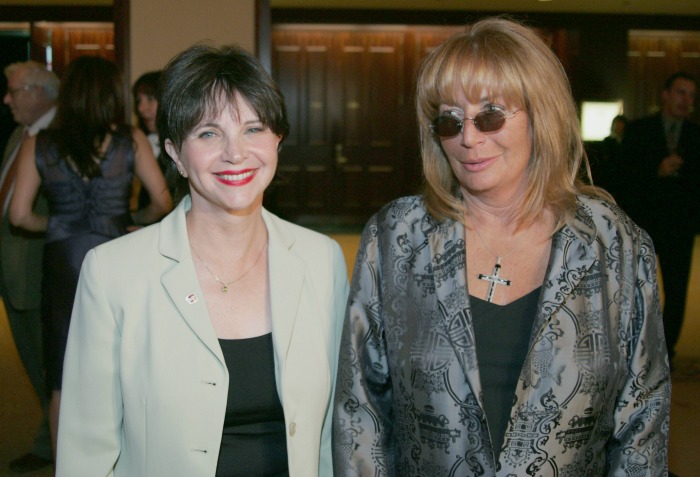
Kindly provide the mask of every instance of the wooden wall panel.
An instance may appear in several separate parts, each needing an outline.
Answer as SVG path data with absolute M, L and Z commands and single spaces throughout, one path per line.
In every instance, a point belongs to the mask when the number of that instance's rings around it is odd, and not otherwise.
M 668 76 L 680 70 L 686 71 L 700 80 L 700 32 L 684 32 L 644 30 L 631 30 L 628 36 L 628 71 L 629 85 L 632 101 L 625 108 L 625 114 L 634 119 L 658 111 L 661 105 L 660 95 L 664 82 Z M 697 108 L 692 117 L 696 120 L 700 119 Z
M 278 187 L 268 206 L 285 217 L 298 219 L 305 216 L 343 217 L 362 224 L 378 206 L 400 195 L 404 181 L 401 166 L 401 132 L 407 119 L 400 109 L 406 102 L 404 80 L 405 71 L 404 32 L 342 28 L 295 28 L 273 28 L 273 73 L 287 98 L 294 138 L 283 148 L 280 158 L 280 174 L 292 179 L 287 170 L 292 164 L 297 168 L 293 180 L 297 184 Z M 284 195 L 294 193 L 299 199 L 294 206 Z
M 114 37 L 114 28 L 112 23 L 52 23 L 40 22 L 31 25 L 31 57 L 36 61 L 44 63 L 52 58 L 51 68 L 61 77 L 68 63 L 79 56 L 86 55 L 100 56 L 111 61 L 115 61 Z M 50 48 L 50 54 L 46 54 Z

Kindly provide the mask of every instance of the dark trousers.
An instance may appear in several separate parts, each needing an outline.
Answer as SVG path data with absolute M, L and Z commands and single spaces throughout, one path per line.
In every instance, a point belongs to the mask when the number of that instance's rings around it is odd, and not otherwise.
M 652 238 L 659 260 L 663 284 L 664 301 L 663 316 L 664 331 L 668 352 L 670 359 L 674 357 L 676 345 L 680 335 L 685 313 L 687 294 L 694 241 L 694 236 L 691 231 L 667 229 L 657 232 Z

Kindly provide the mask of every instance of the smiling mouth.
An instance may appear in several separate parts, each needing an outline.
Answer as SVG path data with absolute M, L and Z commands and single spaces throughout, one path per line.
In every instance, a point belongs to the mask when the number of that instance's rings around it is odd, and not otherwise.
M 472 162 L 462 162 L 464 169 L 470 172 L 478 172 L 486 168 L 494 162 L 496 158 L 492 157 L 493 158 L 488 158 L 482 159 Z
M 255 174 L 255 170 L 251 170 L 236 174 L 234 173 L 228 173 L 216 174 L 219 179 L 230 182 L 236 182 L 244 180 L 249 178 Z

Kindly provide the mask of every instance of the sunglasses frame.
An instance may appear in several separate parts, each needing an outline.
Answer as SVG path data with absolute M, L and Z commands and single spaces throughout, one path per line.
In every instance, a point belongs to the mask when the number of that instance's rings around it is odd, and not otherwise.
M 465 123 L 468 121 L 472 122 L 477 130 L 485 134 L 495 133 L 501 130 L 505 125 L 507 119 L 511 119 L 518 112 L 522 110 L 520 109 L 509 111 L 499 107 L 491 107 L 492 109 L 482 110 L 473 117 L 465 117 L 460 119 L 451 114 L 441 114 L 434 119 L 430 124 L 430 129 L 435 136 L 442 139 L 451 138 L 463 133 Z M 482 130 L 478 123 L 480 115 L 501 114 L 503 121 L 498 128 L 491 130 Z M 458 132 L 452 135 L 441 135 L 437 132 L 438 126 L 438 122 L 444 119 L 455 121 L 459 128 Z

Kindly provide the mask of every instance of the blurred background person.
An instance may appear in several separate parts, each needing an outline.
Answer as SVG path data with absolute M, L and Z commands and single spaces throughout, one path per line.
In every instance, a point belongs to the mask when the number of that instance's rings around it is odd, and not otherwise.
M 593 181 L 595 185 L 604 189 L 612 195 L 615 199 L 619 196 L 624 178 L 622 143 L 625 127 L 628 120 L 624 115 L 616 115 L 611 122 L 610 134 L 600 143 L 600 146 L 596 152 L 596 159 L 591 162 L 591 173 Z
M 650 233 L 659 259 L 664 296 L 663 317 L 665 333 L 669 356 L 672 361 L 684 319 L 688 286 L 695 236 L 700 230 L 700 127 L 689 119 L 696 98 L 697 86 L 695 78 L 686 72 L 673 73 L 665 82 L 661 94 L 661 110 L 656 114 L 630 122 L 627 126 L 623 142 L 625 178 L 629 187 L 621 201 L 623 207 L 639 225 Z
M 175 180 L 177 208 L 156 225 L 91 250 L 83 265 L 66 355 L 57 466 L 58 476 L 130 475 L 177 476 L 331 476 L 331 406 L 342 318 L 347 298 L 347 274 L 341 248 L 329 238 L 277 218 L 262 207 L 263 196 L 276 171 L 279 147 L 289 130 L 283 96 L 258 59 L 236 47 L 215 48 L 199 44 L 179 54 L 165 67 L 157 119 L 160 140 L 169 161 L 169 177 Z
M 653 246 L 649 237 L 598 189 L 587 185 L 579 174 L 586 161 L 576 108 L 564 69 L 552 51 L 531 28 L 504 19 L 492 18 L 479 21 L 435 48 L 422 63 L 417 85 L 417 111 L 426 188 L 423 195 L 396 199 L 371 218 L 364 231 L 355 266 L 340 352 L 334 422 L 334 476 L 497 475 L 621 475 L 633 468 L 638 475 L 666 476 L 670 396 L 669 372 L 663 336 Z
M 44 233 L 28 233 L 9 224 L 8 210 L 16 174 L 17 154 L 23 139 L 33 136 L 50 124 L 55 114 L 55 103 L 59 87 L 59 78 L 40 63 L 28 61 L 11 64 L 4 69 L 8 86 L 2 102 L 8 106 L 18 127 L 13 131 L 5 148 L 0 173 L 0 202 L 2 209 L 2 225 L 0 231 L 0 289 L 12 334 L 19 356 L 31 383 L 39 398 L 44 416 L 36 435 L 30 452 L 10 462 L 10 469 L 18 473 L 32 472 L 53 463 L 48 421 L 48 397 L 46 392 L 41 313 L 42 260 L 44 245 Z M 39 214 L 46 214 L 48 210 L 44 194 L 39 194 L 34 204 L 34 211 Z
M 159 83 L 162 73 L 161 71 L 151 71 L 143 74 L 137 79 L 132 88 L 134 105 L 138 126 L 146 135 L 153 150 L 154 155 L 162 172 L 165 174 L 166 167 L 166 163 L 161 157 L 160 143 L 156 126 L 156 117 L 158 105 L 158 99 L 157 99 Z M 137 204 L 138 208 L 143 208 L 147 206 L 149 202 L 149 196 L 147 190 L 140 186 L 137 180 L 138 190 L 138 197 Z
M 162 72 L 160 71 L 153 71 L 144 74 L 139 77 L 134 84 L 132 89 L 133 93 L 135 111 L 139 127 L 146 135 L 153 149 L 154 156 L 159 158 L 160 152 L 160 145 L 156 125 L 156 117 L 158 105 L 157 93 L 158 91 L 158 85 Z
M 145 135 L 123 122 L 124 101 L 121 76 L 115 64 L 99 57 L 81 56 L 68 65 L 59 93 L 55 120 L 51 127 L 24 142 L 19 151 L 17 178 L 9 212 L 11 224 L 31 232 L 47 232 L 43 261 L 42 304 L 46 355 L 47 385 L 52 394 L 49 413 L 54 449 L 57 430 L 64 352 L 80 267 L 87 250 L 126 233 L 129 227 L 145 225 L 156 221 L 171 209 L 172 202 Z M 149 192 L 152 200 L 148 207 L 131 215 L 129 211 L 129 199 L 134 171 Z M 48 215 L 38 213 L 32 208 L 41 188 L 47 196 L 49 208 Z
M 606 157 L 608 157 L 620 160 L 622 155 L 622 142 L 626 125 L 628 121 L 625 115 L 616 115 L 611 122 L 610 134 L 603 141 L 604 149 Z

